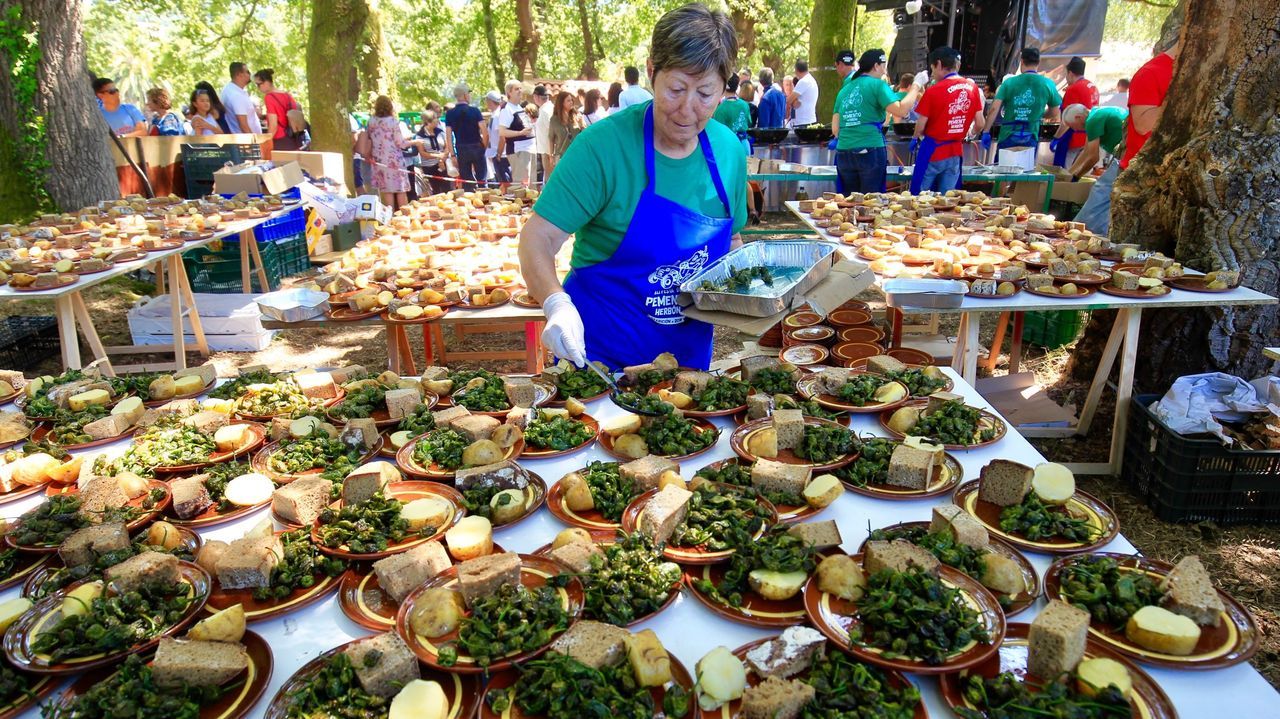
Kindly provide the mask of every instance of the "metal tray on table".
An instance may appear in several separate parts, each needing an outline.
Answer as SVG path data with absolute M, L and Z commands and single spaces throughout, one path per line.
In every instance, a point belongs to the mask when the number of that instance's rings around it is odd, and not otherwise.
M 837 259 L 835 247 L 828 243 L 809 241 L 757 241 L 745 245 L 729 253 L 680 285 L 680 291 L 689 294 L 698 310 L 721 311 L 755 317 L 768 317 L 789 308 L 794 298 L 816 286 L 829 274 Z M 776 283 L 771 287 L 754 288 L 750 293 L 707 291 L 698 289 L 704 281 L 718 282 L 727 279 L 733 270 L 763 265 L 773 270 L 802 267 L 803 273 Z
M 293 288 L 267 293 L 257 298 L 256 302 L 262 315 L 275 321 L 291 323 L 323 316 L 329 307 L 329 294 L 325 292 L 300 288 Z
M 895 278 L 882 281 L 882 288 L 889 306 L 904 308 L 953 309 L 961 306 L 968 287 L 963 281 L 954 280 Z

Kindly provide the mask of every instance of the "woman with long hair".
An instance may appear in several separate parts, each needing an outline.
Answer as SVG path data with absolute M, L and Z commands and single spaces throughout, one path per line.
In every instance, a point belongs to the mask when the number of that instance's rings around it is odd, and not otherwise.
M 609 86 L 607 95 L 608 103 L 608 112 L 611 113 L 617 112 L 620 108 L 620 97 L 623 91 L 623 87 L 621 83 L 615 82 Z
M 226 110 L 222 103 L 217 90 L 207 81 L 201 81 L 196 83 L 193 93 L 198 92 L 203 92 L 208 95 L 213 115 L 219 127 L 219 134 L 228 134 L 231 132 L 226 121 Z
M 204 136 L 220 134 L 223 132 L 218 122 L 220 115 L 213 105 L 216 100 L 216 95 L 204 89 L 197 89 L 192 92 L 189 100 L 190 116 L 190 121 L 193 133 L 198 136 Z
M 549 152 L 550 162 L 548 170 L 548 175 L 578 134 L 585 126 L 584 118 L 578 111 L 575 97 L 571 92 L 562 91 L 555 97 L 550 123 Z
M 585 95 L 583 108 L 584 124 L 590 125 L 603 119 L 609 115 L 603 104 L 599 89 L 590 89 Z

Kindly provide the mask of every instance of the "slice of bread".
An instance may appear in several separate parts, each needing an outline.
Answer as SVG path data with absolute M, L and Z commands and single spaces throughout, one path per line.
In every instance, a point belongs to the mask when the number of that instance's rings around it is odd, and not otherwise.
M 786 680 L 771 676 L 757 685 L 748 687 L 743 693 L 741 706 L 743 719 L 796 719 L 808 703 L 814 699 L 816 692 L 814 687 L 796 680 Z
M 772 425 L 776 432 L 778 449 L 793 449 L 800 445 L 803 439 L 805 426 L 804 418 L 801 410 L 775 410 L 772 414 Z
M 588 666 L 597 669 L 618 664 L 625 659 L 627 652 L 627 644 L 630 634 L 626 629 L 597 621 L 583 620 L 576 623 L 567 631 L 552 643 L 550 650 L 569 656 Z
M 898 539 L 891 541 L 868 541 L 865 546 L 863 563 L 866 573 L 870 575 L 886 569 L 898 572 L 917 570 L 933 574 L 937 574 L 940 563 L 935 556 L 926 550 L 905 540 Z
M 1165 591 L 1164 606 L 1169 610 L 1187 617 L 1203 626 L 1219 626 L 1225 607 L 1212 583 L 1208 572 L 1196 555 L 1187 555 L 1176 565 L 1164 582 Z
M 957 543 L 979 549 L 985 549 L 989 543 L 989 534 L 986 528 L 965 510 L 953 504 L 943 504 L 933 507 L 931 523 L 929 527 L 929 533 L 947 533 L 954 537 Z
M 665 544 L 678 525 L 683 521 L 687 514 L 689 500 L 692 496 L 692 492 L 674 484 L 669 484 L 664 487 L 645 505 L 639 520 L 639 530 L 649 536 L 657 544 Z
M 466 561 L 458 565 L 459 589 L 468 605 L 480 598 L 492 594 L 505 584 L 517 586 L 521 583 L 521 560 L 518 554 L 509 552 L 478 557 Z
M 745 655 L 746 662 L 756 674 L 762 677 L 772 677 L 787 678 L 808 669 L 816 659 L 824 655 L 826 642 L 825 637 L 819 632 L 807 626 L 794 626 L 788 628 L 776 638 L 752 648 Z
M 159 688 L 177 688 L 185 685 L 198 686 L 222 686 L 246 670 L 250 664 L 247 650 L 239 643 L 195 640 L 182 640 L 166 637 L 161 639 L 151 665 L 152 678 Z
M 818 522 L 803 522 L 795 524 L 788 528 L 787 534 L 801 538 L 808 544 L 819 550 L 823 550 L 841 546 L 842 539 L 836 520 L 826 520 Z
M 754 488 L 762 492 L 774 492 L 800 495 L 811 480 L 812 473 L 812 467 L 807 465 L 793 465 L 766 459 L 760 459 L 751 467 L 751 483 Z
M 393 631 L 360 640 L 343 651 L 349 658 L 359 681 L 364 690 L 376 696 L 391 697 L 397 694 L 405 684 L 421 677 L 417 658 L 397 633 Z
M 979 500 L 988 502 L 1004 507 L 1021 504 L 1029 491 L 1034 474 L 1033 468 L 1010 460 L 996 459 L 987 464 L 981 471 L 979 481 Z
M 1044 681 L 1055 681 L 1061 674 L 1073 671 L 1084 656 L 1090 619 L 1088 611 L 1057 600 L 1053 600 L 1033 621 L 1028 632 L 1028 672 Z

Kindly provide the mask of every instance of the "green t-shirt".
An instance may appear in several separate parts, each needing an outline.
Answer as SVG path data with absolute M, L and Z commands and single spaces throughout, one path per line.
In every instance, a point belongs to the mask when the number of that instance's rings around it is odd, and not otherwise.
M 1033 137 L 1038 137 L 1039 126 L 1047 106 L 1061 106 L 1062 99 L 1053 81 L 1046 77 L 1037 73 L 1022 73 L 1004 81 L 997 90 L 996 99 L 1002 100 L 1002 120 L 998 140 L 1002 143 L 1016 130 L 1012 123 L 1020 121 L 1027 123 L 1026 131 Z
M 713 119 L 724 125 L 735 133 L 745 133 L 750 127 L 750 110 L 748 104 L 744 101 L 736 97 L 720 103 L 713 115 Z
M 1114 106 L 1099 106 L 1090 111 L 1085 123 L 1086 139 L 1090 141 L 1100 139 L 1100 146 L 1107 152 L 1114 155 L 1117 147 L 1123 139 L 1125 122 L 1128 114 L 1127 109 Z
M 587 127 L 579 134 L 556 166 L 533 210 L 564 232 L 575 234 L 571 266 L 577 268 L 599 263 L 611 257 L 622 241 L 647 180 L 644 157 L 643 124 L 649 102 L 627 108 Z M 727 217 L 708 171 L 700 145 L 687 157 L 677 160 L 655 151 L 656 192 L 661 196 L 710 217 Z M 746 158 L 742 143 L 728 128 L 718 122 L 708 122 L 706 129 L 716 164 L 732 208 L 733 230 L 736 234 L 746 223 Z
M 836 99 L 834 111 L 838 118 L 840 132 L 836 150 L 846 150 L 884 146 L 884 136 L 880 129 L 867 123 L 883 123 L 888 106 L 896 102 L 894 91 L 882 79 L 869 75 L 864 75 L 843 84 Z

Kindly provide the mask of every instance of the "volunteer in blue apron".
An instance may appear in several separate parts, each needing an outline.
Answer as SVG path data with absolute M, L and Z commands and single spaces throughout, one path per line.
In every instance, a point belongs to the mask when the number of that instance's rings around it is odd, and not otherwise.
M 931 52 L 928 58 L 933 85 L 926 90 L 916 107 L 917 119 L 911 146 L 915 159 L 910 191 L 913 195 L 928 191 L 944 192 L 962 187 L 963 142 L 970 133 L 981 134 L 983 127 L 981 92 L 973 81 L 958 74 L 960 54 L 950 47 L 940 47 Z
M 842 84 L 834 105 L 832 130 L 836 137 L 836 168 L 843 192 L 881 192 L 886 189 L 887 157 L 883 128 L 886 112 L 898 118 L 905 118 L 913 108 L 922 88 L 914 83 L 906 96 L 898 100 L 895 92 L 885 81 L 887 61 L 883 50 L 875 49 L 864 52 L 858 61 L 858 69 Z
M 1000 86 L 985 118 L 986 127 L 993 127 L 993 120 L 998 114 L 1001 118 L 997 140 L 997 164 L 1016 166 L 1028 172 L 1035 170 L 1041 120 L 1057 121 L 1062 99 L 1053 81 L 1038 73 L 1040 54 L 1038 48 L 1024 48 L 1021 55 L 1021 73 L 1005 80 Z
M 530 293 L 541 302 L 547 319 L 541 340 L 556 355 L 580 365 L 595 359 L 614 369 L 647 362 L 663 351 L 673 352 L 682 365 L 703 368 L 710 364 L 713 326 L 684 317 L 676 298 L 681 284 L 741 243 L 737 234 L 747 219 L 745 153 L 735 133 L 719 123 L 709 122 L 720 103 L 737 54 L 736 32 L 727 14 L 692 3 L 663 15 L 654 28 L 647 67 L 654 100 L 631 106 L 583 130 L 557 165 L 521 233 L 519 254 L 523 276 Z M 570 234 L 575 236 L 568 278 L 561 284 L 554 258 Z

